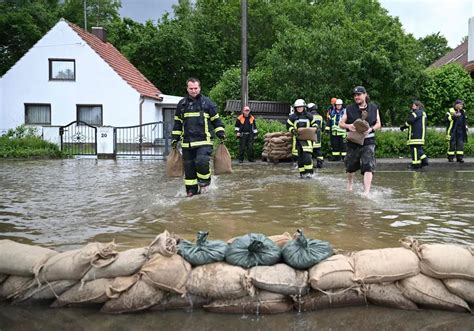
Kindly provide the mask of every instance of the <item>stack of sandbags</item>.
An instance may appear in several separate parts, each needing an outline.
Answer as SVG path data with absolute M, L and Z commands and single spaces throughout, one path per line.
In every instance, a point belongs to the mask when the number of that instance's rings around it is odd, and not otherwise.
M 264 140 L 264 145 L 262 155 L 263 160 L 271 161 L 275 161 L 291 159 L 292 153 L 292 143 L 293 137 L 291 133 L 287 132 L 275 132 L 271 133 L 266 133 Z

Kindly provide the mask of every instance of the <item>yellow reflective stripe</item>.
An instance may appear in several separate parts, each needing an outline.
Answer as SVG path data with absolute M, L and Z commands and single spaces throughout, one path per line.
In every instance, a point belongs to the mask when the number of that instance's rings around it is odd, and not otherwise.
M 181 118 L 177 116 L 175 116 L 174 119 L 178 121 L 183 122 Z
M 314 143 L 313 146 L 313 148 L 320 148 L 321 147 L 321 143 Z
M 424 144 L 424 139 L 409 139 L 407 143 L 408 145 L 417 144 Z
M 308 165 L 304 165 L 304 169 L 309 170 L 313 169 L 313 164 L 312 163 Z
M 219 114 L 217 114 L 209 119 L 212 121 L 213 121 L 218 118 L 219 118 Z
M 182 131 L 174 130 L 172 132 L 173 135 L 181 135 L 182 133 Z
M 427 157 L 424 153 L 420 158 L 420 160 L 422 160 L 426 158 Z
M 305 168 L 304 167 L 300 167 L 299 169 L 298 167 L 299 172 L 304 172 L 305 170 Z
M 198 117 L 200 116 L 200 112 L 186 112 L 188 113 L 184 113 L 184 117 L 186 118 L 187 117 Z
M 291 119 L 288 119 L 287 122 L 292 128 L 294 125 L 294 123 L 289 120 Z
M 214 132 L 223 131 L 224 131 L 226 130 L 222 127 L 218 127 L 214 129 Z
M 465 153 L 462 151 L 456 151 L 456 154 L 458 155 L 462 155 Z
M 346 156 L 346 154 L 348 153 L 344 152 L 339 153 L 342 155 L 340 156 Z
M 449 155 L 453 155 L 454 156 L 455 155 L 455 151 L 448 151 L 447 154 Z
M 197 173 L 197 177 L 200 179 L 204 179 L 205 180 L 210 178 L 211 177 L 211 173 L 205 174 L 203 174 Z
M 196 179 L 186 180 L 185 178 L 184 182 L 186 186 L 198 185 L 198 180 Z
M 194 147 L 206 145 L 211 145 L 213 144 L 209 141 L 197 141 L 195 142 L 191 142 L 189 146 L 192 147 Z

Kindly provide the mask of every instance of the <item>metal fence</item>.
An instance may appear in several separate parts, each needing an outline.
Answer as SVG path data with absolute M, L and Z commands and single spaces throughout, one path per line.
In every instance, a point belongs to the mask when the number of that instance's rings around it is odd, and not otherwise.
M 168 125 L 164 122 L 153 122 L 140 125 L 124 127 L 118 127 L 114 128 L 114 152 L 116 156 L 161 156 L 163 157 L 169 154 L 170 141 Z
M 67 154 L 74 155 L 97 155 L 97 128 L 86 123 L 81 121 L 74 121 L 59 128 L 60 139 L 61 145 L 61 150 Z

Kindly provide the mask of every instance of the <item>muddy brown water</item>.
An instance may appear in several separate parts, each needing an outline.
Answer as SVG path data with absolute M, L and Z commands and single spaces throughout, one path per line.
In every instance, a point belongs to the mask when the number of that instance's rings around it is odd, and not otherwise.
M 474 242 L 474 171 L 434 169 L 425 172 L 393 171 L 378 171 L 374 177 L 372 193 L 368 199 L 362 196 L 361 176 L 356 176 L 355 192 L 349 193 L 345 190 L 345 174 L 339 167 L 320 170 L 311 180 L 300 180 L 290 164 L 251 164 L 235 165 L 233 174 L 214 178 L 210 191 L 205 195 L 186 199 L 182 180 L 165 178 L 163 161 L 111 160 L 84 160 L 0 161 L 0 239 L 8 239 L 65 250 L 83 246 L 86 242 L 115 240 L 120 249 L 147 245 L 159 233 L 165 229 L 192 240 L 198 230 L 210 230 L 210 239 L 226 239 L 251 232 L 257 232 L 271 235 L 302 228 L 308 237 L 327 240 L 336 248 L 354 250 L 399 246 L 399 239 L 410 235 L 424 242 L 467 244 Z M 468 315 L 433 311 L 411 312 L 371 307 L 355 307 L 300 314 L 285 314 L 274 316 L 229 316 L 204 313 L 200 311 L 155 313 L 121 316 L 105 316 L 89 309 L 56 310 L 39 307 L 26 308 L 2 306 L 0 310 L 0 329 L 45 329 L 66 328 L 73 320 L 79 329 L 144 329 L 164 321 L 175 329 L 216 329 L 233 325 L 235 329 L 407 329 L 474 329 L 474 319 Z

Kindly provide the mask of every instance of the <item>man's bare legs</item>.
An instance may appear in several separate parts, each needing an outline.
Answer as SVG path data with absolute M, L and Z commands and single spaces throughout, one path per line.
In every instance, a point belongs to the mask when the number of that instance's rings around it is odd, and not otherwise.
M 349 173 L 348 171 L 347 176 L 347 189 L 348 191 L 352 191 L 354 175 L 354 173 Z
M 364 195 L 368 196 L 370 192 L 372 179 L 373 177 L 373 173 L 368 171 L 364 173 Z

